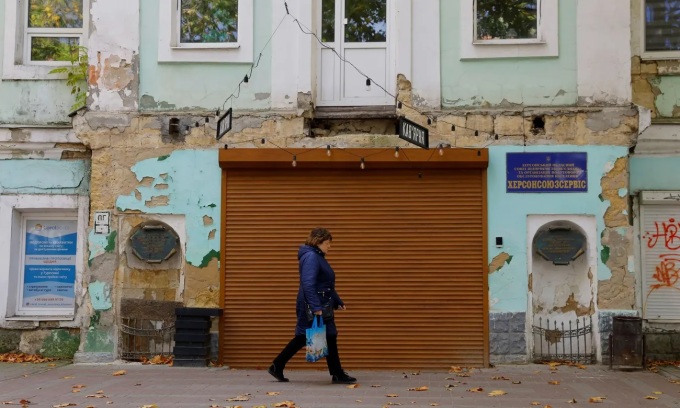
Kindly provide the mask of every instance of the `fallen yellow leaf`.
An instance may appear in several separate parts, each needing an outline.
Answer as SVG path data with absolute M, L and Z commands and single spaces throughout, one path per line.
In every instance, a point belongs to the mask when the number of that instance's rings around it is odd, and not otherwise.
M 126 370 L 120 370 L 115 372 L 111 375 L 116 376 L 121 376 L 126 374 Z
M 602 403 L 607 398 L 605 397 L 591 397 L 590 399 L 589 397 L 589 402 L 592 403 Z
M 347 385 L 346 388 L 352 389 L 360 387 L 359 386 L 359 384 L 349 384 L 351 385 Z
M 574 399 L 572 399 L 567 402 L 571 404 L 575 404 L 578 402 Z
M 658 397 L 654 396 L 648 396 L 650 395 L 646 396 L 643 398 L 650 400 L 658 400 Z
M 412 391 L 427 391 L 429 388 L 426 386 L 422 386 L 420 387 L 410 388 L 407 390 Z
M 502 390 L 494 390 L 489 393 L 488 392 L 488 396 L 493 397 L 499 396 L 507 394 L 508 393 Z
M 548 384 L 553 385 L 558 385 L 561 383 L 558 381 L 549 381 Z
M 249 395 L 251 394 L 245 394 L 243 395 L 239 395 L 239 396 L 226 399 L 226 401 L 233 402 L 242 402 L 247 401 L 250 399 Z
M 538 406 L 542 404 L 539 402 L 534 402 L 536 401 L 533 402 L 532 401 L 530 405 L 534 406 Z
M 386 394 L 385 396 L 390 398 L 399 397 L 399 395 L 397 394 Z
M 431 403 L 428 405 L 433 406 L 439 406 L 439 404 L 437 403 Z
M 72 406 L 77 406 L 77 404 L 73 403 L 61 403 L 63 404 L 54 405 L 53 408 L 60 408 Z
M 295 403 L 292 401 L 282 401 L 284 402 L 277 403 L 273 405 L 274 407 L 279 408 L 295 408 Z
M 159 407 L 155 404 L 151 404 L 147 405 L 143 405 L 141 408 L 157 408 Z
M 467 390 L 467 391 L 472 392 L 483 392 L 483 388 L 481 387 L 475 387 L 477 388 L 472 388 Z
M 266 395 L 271 396 L 276 396 L 280 394 L 280 392 L 266 392 Z
M 657 395 L 661 395 L 664 393 L 660 391 L 654 391 L 653 394 Z

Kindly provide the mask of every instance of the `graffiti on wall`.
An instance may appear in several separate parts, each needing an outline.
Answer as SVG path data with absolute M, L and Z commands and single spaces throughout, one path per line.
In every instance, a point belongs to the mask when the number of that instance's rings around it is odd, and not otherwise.
M 658 253 L 658 262 L 655 267 L 653 279 L 648 286 L 647 299 L 654 290 L 662 288 L 669 288 L 680 290 L 678 283 L 680 279 L 680 222 L 674 218 L 670 218 L 665 221 L 654 221 L 653 228 L 649 231 L 645 231 L 642 237 L 648 248 Z

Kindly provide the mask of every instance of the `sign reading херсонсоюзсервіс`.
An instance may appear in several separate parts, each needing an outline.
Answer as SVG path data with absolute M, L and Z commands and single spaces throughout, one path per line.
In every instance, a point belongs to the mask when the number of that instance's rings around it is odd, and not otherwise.
M 546 152 L 528 153 L 506 153 L 506 160 L 507 180 L 506 189 L 507 193 L 541 193 L 584 192 L 588 192 L 587 165 L 587 152 Z

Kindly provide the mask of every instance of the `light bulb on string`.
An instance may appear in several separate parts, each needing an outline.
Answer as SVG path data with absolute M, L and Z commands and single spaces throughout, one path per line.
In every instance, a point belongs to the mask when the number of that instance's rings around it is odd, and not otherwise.
M 452 125 L 451 127 L 451 131 L 455 131 L 456 129 L 455 125 Z
M 428 116 L 427 120 L 427 124 L 430 125 L 432 124 L 432 119 Z
M 477 130 L 476 129 L 474 135 L 477 136 L 479 135 L 479 131 Z
M 363 157 L 361 158 L 360 167 L 362 170 L 365 169 L 365 160 Z
M 395 151 L 394 156 L 395 158 L 399 158 L 399 152 L 400 148 L 397 146 L 396 148 L 395 146 Z
M 262 138 L 261 140 L 261 144 L 265 144 L 266 141 L 265 138 Z
M 397 105 L 398 109 L 402 109 L 402 102 L 400 101 L 398 101 Z
M 297 166 L 296 155 L 293 156 L 292 167 L 296 167 Z
M 244 76 L 243 83 L 248 84 L 249 80 L 249 78 L 247 74 Z
M 366 85 L 366 91 L 371 91 L 371 79 L 369 78 L 367 78 L 365 83 Z
M 331 155 L 331 146 L 329 145 L 327 145 L 326 149 L 326 153 L 329 158 Z
M 440 156 L 443 156 L 444 155 L 443 144 L 439 144 L 438 148 L 438 152 Z

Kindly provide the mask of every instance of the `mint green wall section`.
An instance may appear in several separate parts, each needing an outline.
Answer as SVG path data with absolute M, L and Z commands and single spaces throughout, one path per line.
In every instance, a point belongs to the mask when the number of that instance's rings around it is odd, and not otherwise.
M 203 109 L 212 110 L 222 106 L 229 95 L 238 93 L 238 85 L 250 71 L 251 63 L 192 63 L 158 62 L 159 2 L 169 0 L 145 0 L 140 2 L 141 35 L 140 44 L 140 111 L 197 110 Z M 247 0 L 254 1 L 254 34 L 253 61 L 256 63 L 261 50 L 262 54 L 258 67 L 253 69 L 252 78 L 246 86 L 241 86 L 240 96 L 233 100 L 233 107 L 243 109 L 267 109 L 270 105 L 271 81 L 271 43 L 264 48 L 272 33 L 272 4 L 279 4 L 268 0 Z M 232 107 L 231 100 L 224 108 Z
M 655 98 L 655 104 L 660 116 L 665 117 L 676 117 L 680 116 L 680 76 L 660 76 L 649 80 L 659 93 Z
M 89 195 L 90 165 L 89 160 L 18 160 L 0 160 L 0 194 L 66 194 Z
M 630 190 L 632 194 L 636 193 L 642 190 L 680 190 L 680 157 L 658 157 L 640 157 L 632 156 L 630 162 Z
M 219 234 L 221 198 L 221 170 L 218 164 L 218 150 L 176 150 L 169 155 L 144 160 L 137 163 L 131 168 L 139 181 L 148 177 L 154 178 L 149 187 L 139 186 L 132 194 L 119 196 L 115 202 L 119 211 L 136 210 L 148 214 L 185 214 L 186 230 L 186 259 L 189 264 L 204 268 L 213 257 L 219 258 Z M 148 204 L 152 198 L 158 196 L 168 196 L 167 205 L 150 207 Z M 214 221 L 209 226 L 203 221 L 207 216 Z M 210 235 L 214 229 L 218 238 Z M 160 184 L 164 185 L 162 189 L 156 187 Z
M 74 99 L 70 92 L 70 88 L 66 86 L 65 80 L 0 80 L 0 124 L 44 125 L 57 124 L 70 124 L 69 112 Z M 2 71 L 3 55 L 5 44 L 4 39 L 5 23 L 5 1 L 11 0 L 0 0 L 0 71 Z
M 482 106 L 501 106 L 508 107 L 515 105 L 539 106 L 544 105 L 574 105 L 577 101 L 576 9 L 577 1 L 559 1 L 559 57 L 527 58 L 508 58 L 460 60 L 460 51 L 461 38 L 459 25 L 455 23 L 460 20 L 459 1 L 441 0 L 441 67 L 442 107 Z
M 488 190 L 488 234 L 489 262 L 498 255 L 504 252 L 512 257 L 511 262 L 503 264 L 502 268 L 489 275 L 489 296 L 491 312 L 525 312 L 527 308 L 528 294 L 528 258 L 527 215 L 543 214 L 594 215 L 597 222 L 597 248 L 601 247 L 599 239 L 604 229 L 604 215 L 610 202 L 600 200 L 601 188 L 601 178 L 610 171 L 617 159 L 628 156 L 628 149 L 624 147 L 604 146 L 562 146 L 534 146 L 530 147 L 514 146 L 491 147 L 489 151 L 489 165 L 487 174 Z M 586 152 L 588 163 L 588 193 L 506 193 L 506 156 L 507 152 Z M 611 271 L 603 262 L 598 253 L 597 280 L 605 280 L 611 278 Z M 503 248 L 495 248 L 495 237 L 503 237 Z

